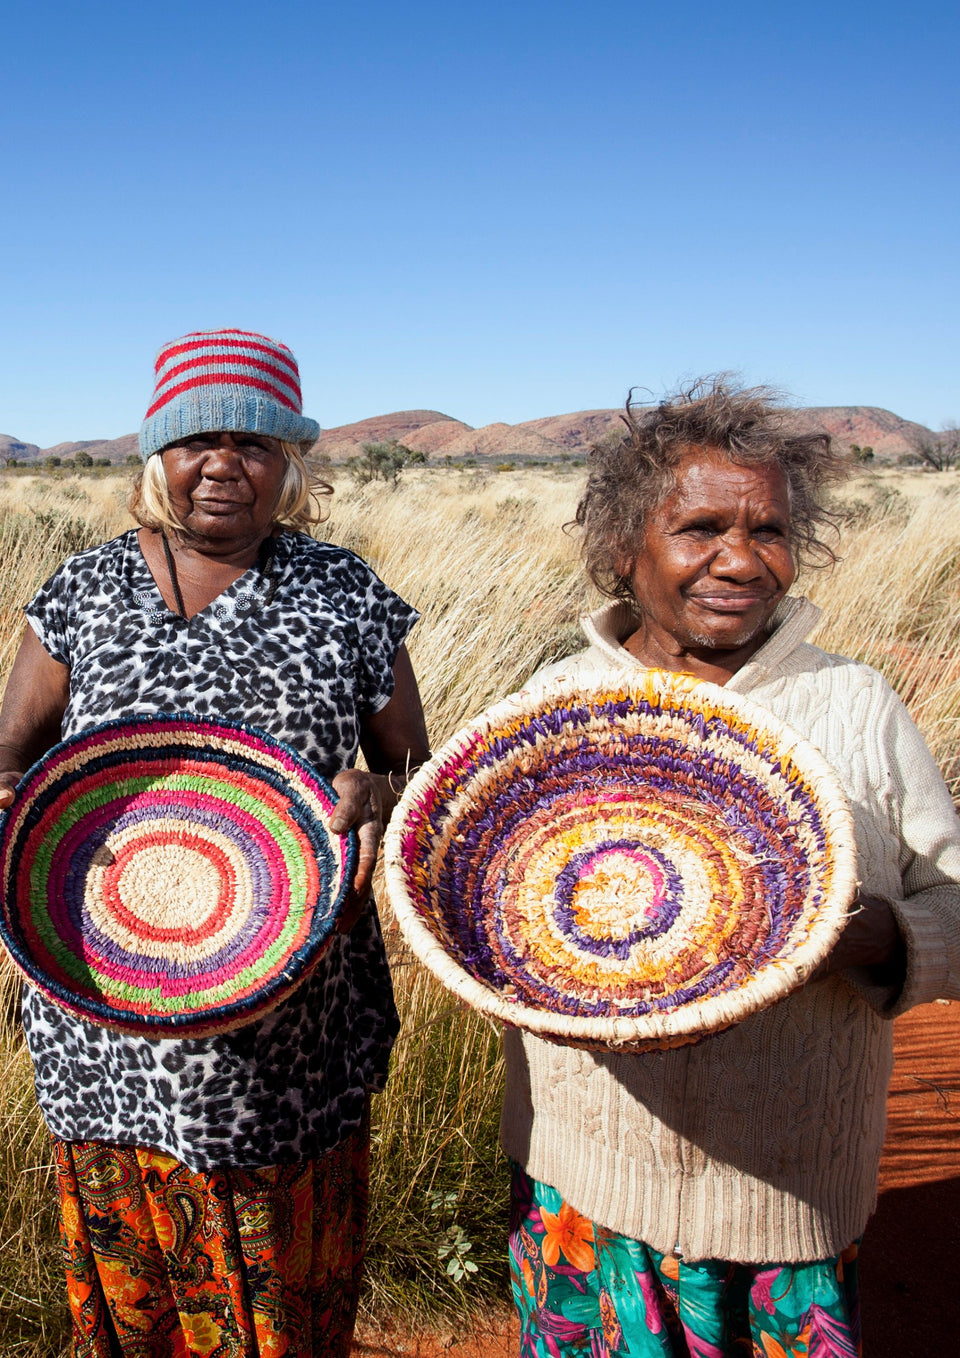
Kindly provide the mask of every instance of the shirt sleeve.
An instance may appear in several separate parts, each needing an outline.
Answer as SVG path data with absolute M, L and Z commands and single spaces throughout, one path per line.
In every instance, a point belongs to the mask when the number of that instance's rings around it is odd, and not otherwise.
M 72 593 L 69 587 L 68 562 L 48 579 L 24 609 L 27 620 L 44 648 L 52 658 L 67 666 L 71 664 L 73 629 L 70 604 Z
M 942 776 L 922 736 L 897 696 L 887 689 L 887 704 L 877 732 L 885 756 L 890 817 L 899 833 L 902 892 L 898 899 L 889 899 L 907 952 L 906 982 L 898 993 L 887 988 L 870 985 L 863 970 L 845 973 L 876 1010 L 891 1018 L 918 1004 L 930 1002 L 937 998 L 960 999 L 960 821 Z
M 363 715 L 374 715 L 386 705 L 395 690 L 393 670 L 398 651 L 419 617 L 419 613 L 384 584 L 371 568 L 360 562 L 363 577 L 359 583 L 357 617 L 360 646 L 358 661 L 358 711 Z

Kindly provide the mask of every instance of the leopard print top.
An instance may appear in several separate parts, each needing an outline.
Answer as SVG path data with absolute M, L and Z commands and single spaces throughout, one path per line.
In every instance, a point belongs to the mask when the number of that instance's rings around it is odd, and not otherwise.
M 277 536 L 272 558 L 242 575 L 206 608 L 187 621 L 168 610 L 142 554 L 135 530 L 69 559 L 26 607 L 27 618 L 48 653 L 71 669 L 70 696 L 62 727 L 65 737 L 105 721 L 138 713 L 183 712 L 252 724 L 291 744 L 328 779 L 354 762 L 363 718 L 380 710 L 392 695 L 395 654 L 417 616 L 355 554 L 296 532 Z M 71 1017 L 29 987 L 24 999 L 24 1022 L 41 1109 L 52 1132 L 62 1139 L 130 1143 L 160 1148 L 198 1171 L 225 1166 L 260 1166 L 318 1156 L 361 1122 L 368 1092 L 382 1087 L 397 1023 L 379 923 L 372 902 L 350 934 L 336 937 L 313 976 L 267 1017 L 232 1032 L 203 1039 L 153 1040 L 124 1036 Z

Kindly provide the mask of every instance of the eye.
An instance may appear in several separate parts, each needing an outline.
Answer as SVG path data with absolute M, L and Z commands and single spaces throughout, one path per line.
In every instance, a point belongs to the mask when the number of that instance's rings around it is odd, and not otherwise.
M 683 525 L 678 530 L 679 534 L 701 538 L 710 538 L 716 536 L 719 530 L 713 521 L 702 519 Z
M 786 530 L 782 525 L 776 524 L 763 524 L 756 527 L 753 531 L 754 536 L 765 541 L 780 540 L 786 537 Z

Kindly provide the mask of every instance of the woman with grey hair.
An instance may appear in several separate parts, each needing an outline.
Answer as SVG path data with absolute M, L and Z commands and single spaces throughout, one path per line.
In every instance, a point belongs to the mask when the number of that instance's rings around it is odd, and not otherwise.
M 130 1037 L 73 1017 L 30 988 L 24 999 L 24 1022 L 42 1112 L 53 1134 L 74 1351 L 83 1358 L 161 1358 L 173 1354 L 276 1354 L 345 1358 L 350 1347 L 365 1243 L 370 1095 L 382 1088 L 397 1024 L 383 943 L 369 888 L 383 822 L 406 778 L 428 754 L 422 710 L 404 639 L 418 616 L 357 556 L 306 533 L 321 515 L 304 460 L 320 429 L 302 413 L 297 364 L 287 346 L 251 331 L 197 331 L 165 345 L 157 357 L 155 391 L 139 436 L 145 466 L 131 506 L 141 526 L 69 559 L 26 606 L 28 626 L 0 711 L 0 808 L 10 804 L 22 773 L 60 738 L 136 714 L 181 713 L 252 725 L 291 745 L 331 782 L 339 798 L 330 829 L 358 832 L 357 868 L 338 932 L 310 977 L 270 1014 L 233 1031 L 185 1040 Z M 354 767 L 361 748 L 368 770 Z
M 892 1055 L 892 1017 L 936 997 L 960 998 L 960 825 L 937 767 L 904 708 L 879 673 L 806 643 L 820 611 L 806 599 L 788 594 L 800 562 L 834 557 L 821 532 L 830 519 L 823 492 L 842 470 L 825 434 L 799 434 L 767 392 L 703 382 L 648 411 L 627 407 L 623 437 L 595 450 L 577 515 L 588 572 L 613 602 L 585 620 L 588 649 L 536 675 L 533 684 L 563 676 L 590 681 L 650 668 L 684 673 L 746 694 L 817 745 L 836 770 L 852 805 L 861 884 L 852 917 L 827 963 L 799 992 L 698 1045 L 645 1055 L 585 1052 L 507 1029 L 502 1142 L 513 1163 L 511 1270 L 525 1356 L 640 1355 L 854 1358 L 860 1346 L 856 1262 L 858 1242 L 874 1203 Z

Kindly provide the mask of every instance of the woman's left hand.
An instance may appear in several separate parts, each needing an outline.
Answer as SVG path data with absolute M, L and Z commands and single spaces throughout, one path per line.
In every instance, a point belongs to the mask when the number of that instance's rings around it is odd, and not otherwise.
M 384 820 L 384 777 L 361 770 L 350 769 L 339 772 L 331 782 L 339 800 L 329 823 L 332 833 L 343 834 L 354 828 L 358 836 L 358 856 L 353 880 L 337 926 L 338 932 L 348 933 L 355 924 L 370 893 L 379 844 L 382 837 Z
M 890 984 L 904 980 L 906 959 L 905 948 L 894 913 L 889 904 L 884 899 L 858 894 L 852 906 L 847 924 L 827 961 L 826 970 L 836 971 L 848 968 L 875 968 L 879 969 L 878 982 Z

